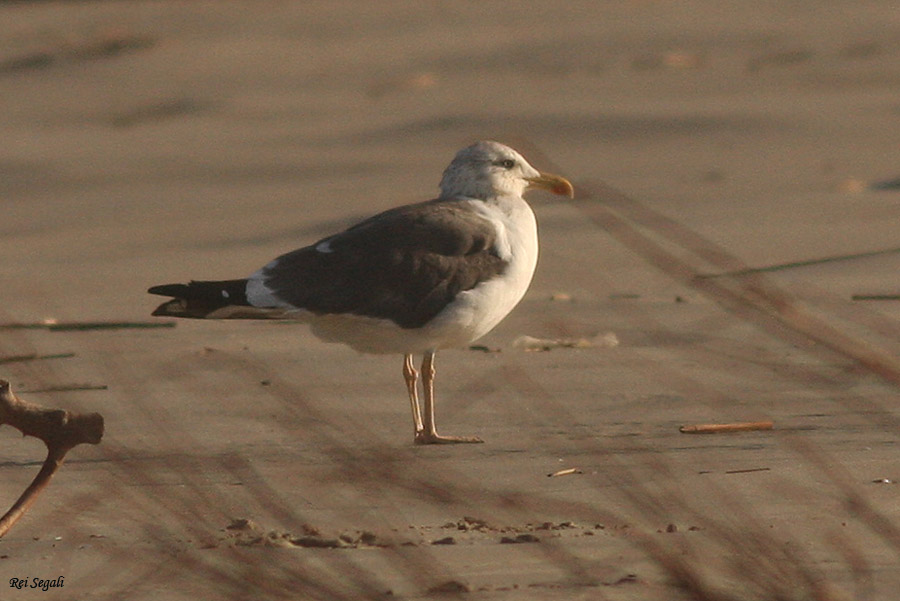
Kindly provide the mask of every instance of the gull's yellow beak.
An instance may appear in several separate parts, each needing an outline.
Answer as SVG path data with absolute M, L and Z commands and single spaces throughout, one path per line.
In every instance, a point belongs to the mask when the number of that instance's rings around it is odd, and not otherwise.
M 548 173 L 540 173 L 538 177 L 530 178 L 525 178 L 529 182 L 528 189 L 537 188 L 547 190 L 555 194 L 568 196 L 570 198 L 574 198 L 574 189 L 571 183 L 564 177 Z

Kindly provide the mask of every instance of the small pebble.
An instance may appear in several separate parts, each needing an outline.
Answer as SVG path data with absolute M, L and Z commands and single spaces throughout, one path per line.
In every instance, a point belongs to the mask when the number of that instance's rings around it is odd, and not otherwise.
M 451 537 L 446 537 L 432 541 L 431 545 L 452 545 L 456 544 L 455 538 Z
M 540 540 L 537 536 L 530 534 L 519 534 L 515 538 L 509 537 L 502 537 L 500 541 L 501 544 L 533 543 L 540 542 Z
M 426 591 L 430 594 L 439 593 L 465 593 L 470 592 L 470 588 L 465 584 L 458 581 L 452 580 L 433 586 Z

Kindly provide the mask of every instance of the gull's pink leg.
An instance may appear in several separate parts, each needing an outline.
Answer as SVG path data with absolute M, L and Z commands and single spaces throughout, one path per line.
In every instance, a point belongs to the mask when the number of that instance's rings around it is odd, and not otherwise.
M 417 439 L 423 431 L 423 424 L 418 400 L 417 387 L 418 373 L 413 364 L 413 358 L 412 354 L 404 354 L 404 360 L 403 373 L 408 390 L 415 428 L 414 435 Z
M 445 436 L 437 435 L 434 416 L 434 388 L 433 384 L 435 372 L 434 365 L 435 351 L 427 351 L 424 356 L 421 370 L 423 379 L 425 411 L 423 415 L 424 429 L 415 436 L 415 444 L 467 443 L 480 443 L 484 441 L 476 437 L 465 437 Z

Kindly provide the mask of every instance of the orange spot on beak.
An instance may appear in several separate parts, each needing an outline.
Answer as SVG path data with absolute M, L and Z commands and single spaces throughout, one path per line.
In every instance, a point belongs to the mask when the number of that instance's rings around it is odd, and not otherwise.
M 570 198 L 574 198 L 574 188 L 570 182 L 564 177 L 548 173 L 540 173 L 539 177 L 531 178 L 526 178 L 529 183 L 528 188 L 537 188 L 547 190 L 555 194 L 568 196 Z

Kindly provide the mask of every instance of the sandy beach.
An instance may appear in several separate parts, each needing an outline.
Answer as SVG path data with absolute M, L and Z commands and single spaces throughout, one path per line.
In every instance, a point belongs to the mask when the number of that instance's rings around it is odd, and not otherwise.
M 723 4 L 709 1 L 527 3 L 293 2 L 261 1 L 6 2 L 0 5 L 0 272 L 0 374 L 21 398 L 42 405 L 103 414 L 107 428 L 101 444 L 76 447 L 35 505 L 0 541 L 0 598 L 7 600 L 387 599 L 892 600 L 900 583 L 900 468 L 897 463 L 900 389 L 900 12 L 892 1 Z M 441 352 L 437 358 L 438 425 L 447 433 L 480 436 L 485 445 L 414 446 L 400 356 L 370 356 L 317 340 L 303 324 L 155 319 L 148 286 L 167 282 L 244 277 L 275 257 L 393 206 L 433 198 L 443 169 L 457 150 L 478 139 L 496 139 L 517 148 L 536 167 L 567 176 L 577 189 L 574 201 L 535 191 L 529 198 L 539 221 L 542 256 L 526 299 L 475 348 Z M 41 442 L 0 427 L 0 510 L 5 510 L 31 481 L 46 456 Z M 772 429 L 704 435 L 681 433 L 682 425 L 772 421 Z

